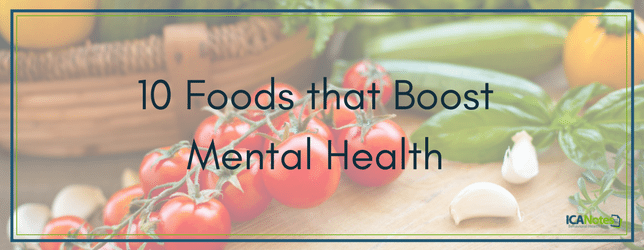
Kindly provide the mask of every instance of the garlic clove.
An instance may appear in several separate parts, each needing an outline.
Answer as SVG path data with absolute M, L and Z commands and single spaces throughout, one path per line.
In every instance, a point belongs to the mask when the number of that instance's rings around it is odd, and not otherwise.
M 506 150 L 502 167 L 502 176 L 507 181 L 514 184 L 521 184 L 525 183 L 537 175 L 539 171 L 536 150 L 532 143 L 532 138 L 526 131 L 522 131 L 515 134 L 512 138 L 514 144 L 511 150 L 510 149 Z
M 52 215 L 54 218 L 67 215 L 72 215 L 88 220 L 92 214 L 103 207 L 107 200 L 102 191 L 97 187 L 86 185 L 69 185 L 61 190 L 54 199 L 52 206 Z
M 121 178 L 121 187 L 124 188 L 130 187 L 140 183 L 138 173 L 137 173 L 133 170 L 129 168 L 126 168 L 123 172 Z
M 14 239 L 39 239 L 39 235 L 17 235 L 20 234 L 41 234 L 43 231 L 45 226 L 51 217 L 51 215 L 49 207 L 43 204 L 31 203 L 27 203 L 19 206 L 14 212 Z M 38 249 L 38 243 L 30 242 L 23 245 L 30 249 Z M 7 223 L 7 236 L 10 238 L 11 219 Z
M 518 203 L 512 194 L 504 188 L 496 184 L 488 182 L 478 182 L 470 185 L 461 190 L 457 196 L 452 201 L 449 207 L 450 213 L 457 225 L 462 221 L 467 219 L 481 217 L 508 217 L 517 216 L 521 222 L 522 218 L 520 213 Z

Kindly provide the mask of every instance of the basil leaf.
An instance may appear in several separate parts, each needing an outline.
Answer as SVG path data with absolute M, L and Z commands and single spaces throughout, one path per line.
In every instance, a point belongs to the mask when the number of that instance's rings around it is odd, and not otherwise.
M 591 98 L 609 92 L 610 88 L 606 86 L 599 83 L 594 83 L 584 86 L 576 87 L 566 92 L 562 98 L 558 101 L 554 111 L 556 117 L 559 117 L 567 115 L 572 116 L 576 116 Z
M 601 134 L 597 129 L 586 123 L 578 127 L 569 127 L 559 132 L 558 141 L 564 153 L 576 164 L 583 168 L 591 170 L 600 170 L 604 172 L 608 170 L 607 160 L 605 154 L 605 147 L 603 143 L 604 139 Z
M 634 87 L 634 99 L 631 99 L 631 93 L 630 88 L 621 89 L 610 93 L 589 108 L 585 113 L 584 118 L 589 123 L 598 128 L 603 137 L 609 151 L 614 152 L 629 141 L 631 137 L 631 119 L 631 100 L 633 100 L 636 112 L 634 113 L 635 131 L 634 141 L 636 149 L 644 149 L 644 113 L 640 111 L 644 109 L 644 85 L 641 84 Z
M 511 137 L 518 132 L 524 130 L 532 136 L 534 145 L 541 145 L 541 149 L 550 145 L 556 136 L 556 130 L 549 128 L 550 121 L 548 113 L 542 105 L 533 105 L 531 98 L 527 98 L 517 94 L 508 94 L 500 98 L 495 98 L 495 101 L 503 101 L 504 103 L 491 102 L 488 109 L 467 110 L 467 109 L 442 110 L 423 123 L 410 137 L 411 141 L 419 144 L 422 150 L 424 146 L 425 136 L 429 139 L 428 149 L 440 151 L 443 158 L 451 160 L 470 163 L 483 163 L 502 160 L 505 150 L 512 145 Z

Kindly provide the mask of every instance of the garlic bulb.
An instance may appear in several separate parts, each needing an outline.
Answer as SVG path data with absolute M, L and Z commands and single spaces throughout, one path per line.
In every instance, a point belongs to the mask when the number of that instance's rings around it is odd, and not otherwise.
M 462 221 L 470 218 L 483 217 L 508 217 L 517 216 L 521 222 L 522 218 L 517 201 L 509 191 L 499 185 L 488 182 L 478 182 L 470 185 L 461 190 L 451 202 L 449 207 L 450 213 L 457 225 Z
M 61 190 L 54 199 L 52 206 L 52 215 L 54 218 L 67 215 L 72 215 L 88 220 L 91 215 L 98 210 L 101 209 L 106 202 L 106 198 L 101 190 L 97 187 L 86 185 L 69 185 Z
M 502 176 L 507 181 L 514 184 L 520 184 L 525 183 L 537 175 L 539 171 L 536 150 L 532 143 L 532 138 L 526 131 L 522 131 L 515 134 L 512 138 L 514 142 L 512 149 L 508 149 L 505 154 L 502 167 Z
M 29 203 L 19 206 L 14 212 L 14 239 L 37 239 L 40 237 L 36 235 L 17 235 L 20 234 L 41 234 L 43 231 L 45 226 L 51 217 L 49 207 L 43 204 Z M 29 242 L 24 244 L 28 249 L 38 249 L 38 243 Z M 10 238 L 11 219 L 7 223 L 7 236 Z

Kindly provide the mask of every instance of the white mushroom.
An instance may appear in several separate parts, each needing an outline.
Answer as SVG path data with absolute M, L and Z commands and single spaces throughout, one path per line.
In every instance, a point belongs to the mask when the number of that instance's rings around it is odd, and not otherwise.
M 42 234 L 45 226 L 51 217 L 49 207 L 43 204 L 29 203 L 19 206 L 14 212 L 14 239 L 38 239 L 39 235 L 17 235 L 20 234 Z M 31 242 L 24 245 L 29 249 L 37 249 L 38 245 Z M 11 220 L 9 220 L 7 224 L 7 235 L 10 239 L 10 234 Z
M 101 190 L 97 187 L 86 185 L 69 185 L 61 190 L 54 199 L 52 206 L 52 215 L 54 218 L 67 215 L 72 215 L 88 220 L 90 216 L 99 209 L 101 209 L 106 202 L 106 198 Z
M 470 218 L 483 217 L 508 217 L 517 216 L 521 222 L 522 219 L 517 202 L 513 195 L 507 190 L 499 185 L 488 182 L 478 182 L 470 185 L 461 190 L 457 196 L 452 201 L 449 208 L 452 217 L 457 225 L 462 221 Z

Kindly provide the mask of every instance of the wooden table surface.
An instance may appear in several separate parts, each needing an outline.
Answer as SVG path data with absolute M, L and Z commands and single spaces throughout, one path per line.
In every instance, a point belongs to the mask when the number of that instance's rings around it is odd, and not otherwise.
M 443 170 L 436 170 L 436 159 L 432 158 L 429 170 L 406 169 L 399 179 L 385 187 L 371 188 L 358 186 L 343 176 L 337 191 L 328 201 L 317 207 L 305 210 L 288 208 L 273 200 L 266 212 L 250 222 L 233 225 L 233 233 L 250 234 L 336 234 L 332 236 L 234 236 L 234 238 L 380 238 L 394 239 L 404 238 L 444 238 L 448 239 L 471 238 L 532 238 L 536 239 L 575 238 L 615 238 L 619 236 L 555 236 L 553 234 L 618 234 L 622 231 L 593 228 L 568 228 L 565 222 L 565 215 L 576 214 L 576 208 L 568 202 L 567 197 L 578 191 L 576 182 L 583 170 L 568 160 L 555 144 L 550 150 L 539 155 L 540 174 L 525 185 L 512 185 L 501 179 L 501 162 L 480 165 L 443 161 Z M 19 156 L 18 204 L 33 202 L 51 204 L 55 194 L 64 186 L 74 183 L 92 184 L 101 187 L 108 196 L 119 189 L 121 171 L 126 168 L 138 169 L 144 151 L 124 155 L 62 160 Z M 478 181 L 490 181 L 506 188 L 516 197 L 525 220 L 488 218 L 467 220 L 456 226 L 449 215 L 448 206 L 453 197 L 465 186 Z M 228 249 L 273 248 L 311 248 L 406 249 L 411 248 L 470 249 L 526 248 L 531 249 L 564 248 L 568 249 L 621 248 L 621 244 L 593 243 L 533 243 L 529 244 L 509 243 L 433 243 L 429 244 L 409 243 L 288 243 L 234 243 L 228 245 Z M 566 90 L 562 67 L 534 80 L 557 98 Z M 409 135 L 426 117 L 416 114 L 399 116 L 395 119 Z M 626 215 L 626 203 L 623 199 L 610 198 L 605 205 L 605 212 Z M 553 236 L 429 236 L 420 234 L 549 234 Z M 1 190 L 4 213 L 0 213 L 0 223 L 8 220 L 8 187 Z M 8 172 L 9 153 L 2 153 L 0 161 Z M 337 234 L 389 234 L 372 236 L 341 236 Z M 0 239 L 0 249 L 9 249 L 9 241 Z M 9 185 L 7 172 L 0 179 L 5 187 Z

